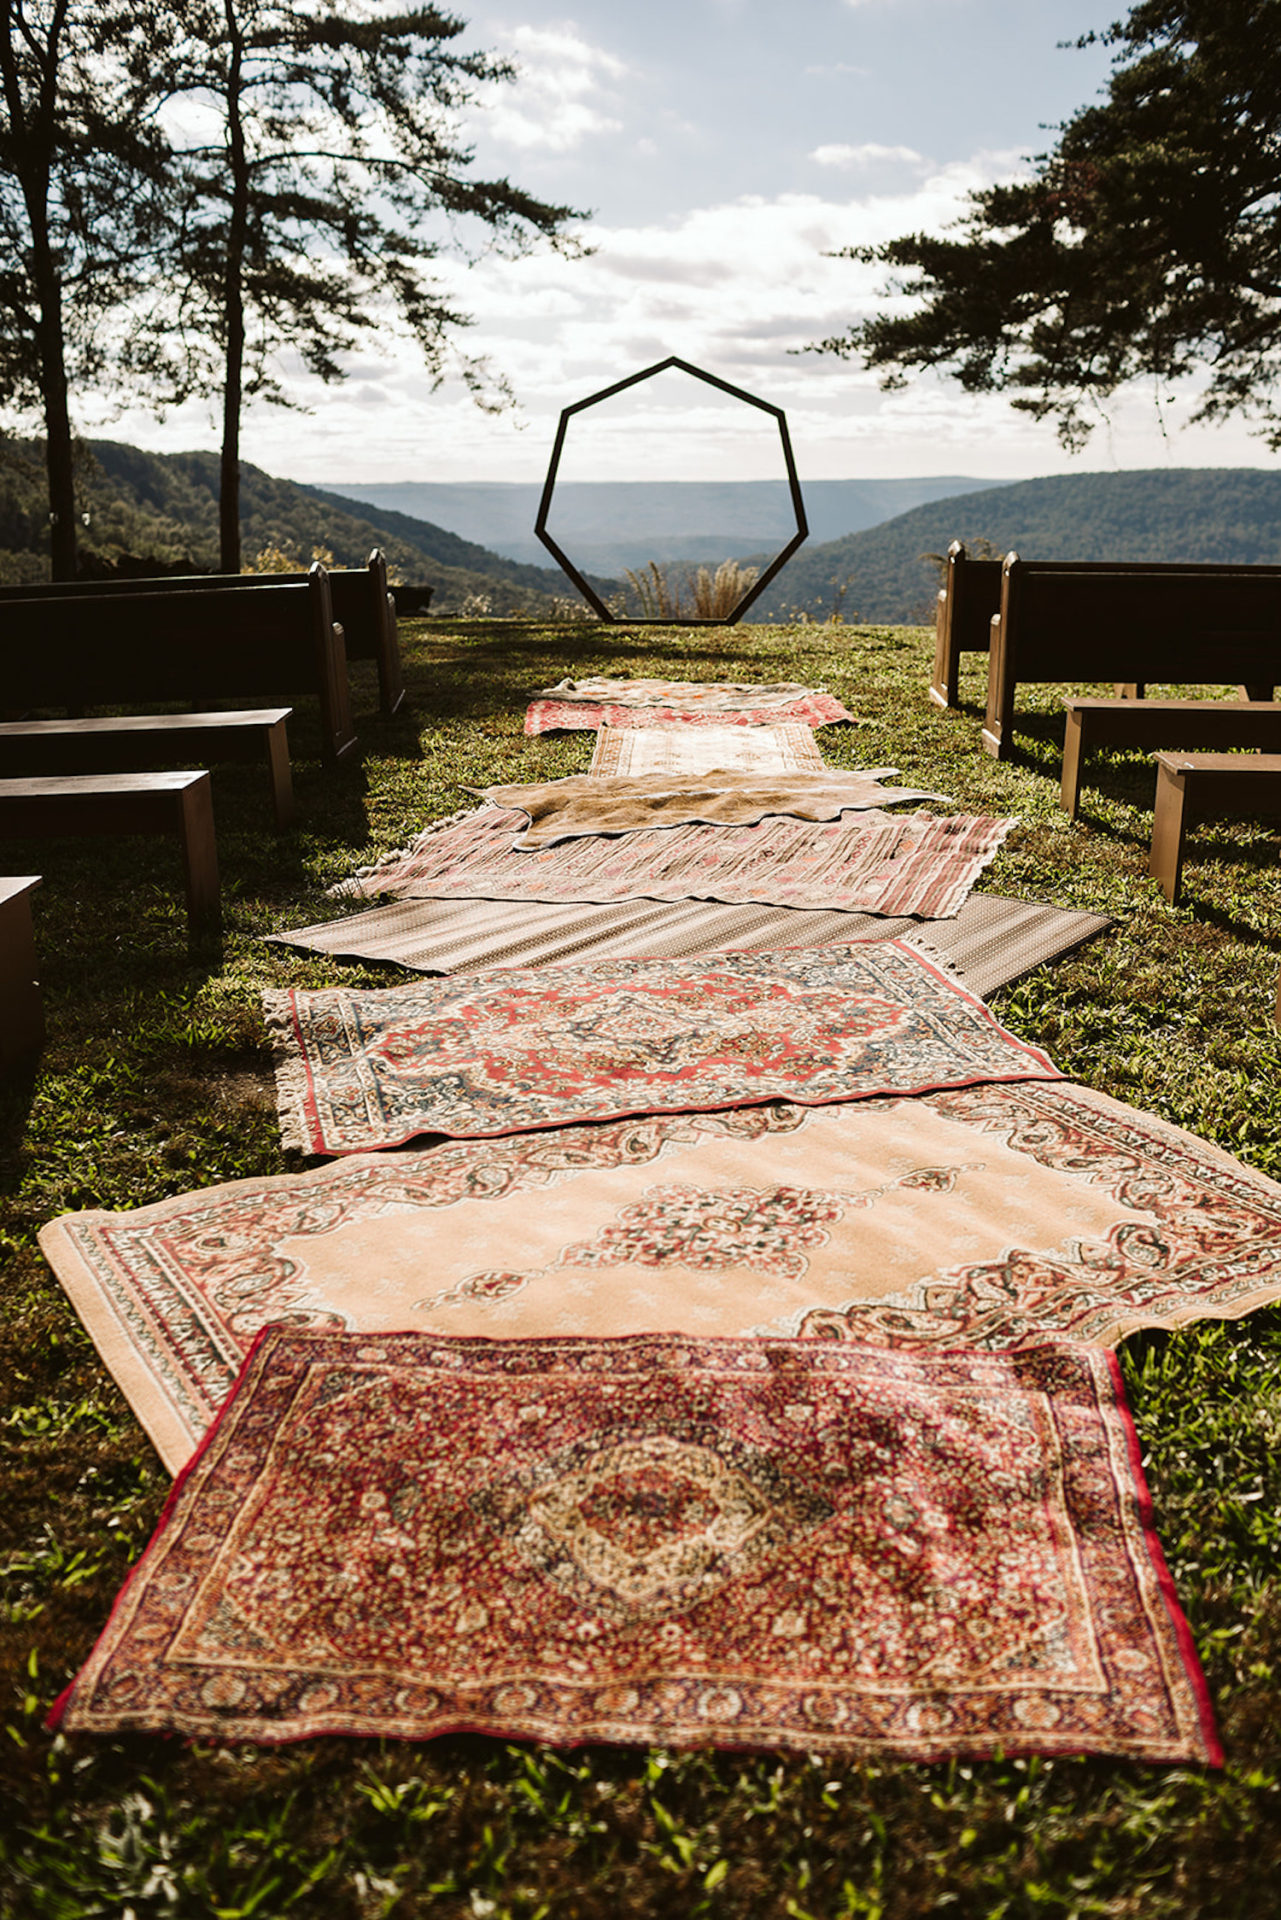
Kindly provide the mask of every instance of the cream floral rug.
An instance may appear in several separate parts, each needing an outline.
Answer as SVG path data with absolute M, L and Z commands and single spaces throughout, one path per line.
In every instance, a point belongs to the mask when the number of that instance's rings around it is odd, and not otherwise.
M 251 1179 L 184 1194 L 135 1211 L 71 1213 L 43 1227 L 40 1244 L 112 1373 L 172 1471 L 181 1467 L 217 1413 L 257 1332 L 273 1322 L 380 1334 L 402 1328 L 501 1339 L 664 1331 L 792 1336 L 916 1351 L 969 1347 L 1001 1352 L 1054 1341 L 1115 1345 L 1131 1329 L 1238 1315 L 1281 1297 L 1281 1188 L 1221 1151 L 1145 1113 L 1068 1083 L 1030 1082 L 812 1109 L 781 1104 L 721 1114 L 671 1115 L 341 1159 L 309 1173 Z

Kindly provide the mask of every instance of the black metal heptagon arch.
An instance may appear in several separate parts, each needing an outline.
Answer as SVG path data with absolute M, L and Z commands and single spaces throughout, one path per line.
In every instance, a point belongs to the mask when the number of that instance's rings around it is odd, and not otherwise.
M 780 408 L 674 355 L 627 377 L 563 409 L 533 531 L 604 623 L 637 625 L 729 625 L 737 623 L 808 537 L 808 525 L 784 412 Z M 773 417 L 777 421 L 797 531 L 728 615 L 719 618 L 687 617 L 658 620 L 632 620 L 612 612 L 546 529 L 570 417 L 670 369 L 677 369 Z

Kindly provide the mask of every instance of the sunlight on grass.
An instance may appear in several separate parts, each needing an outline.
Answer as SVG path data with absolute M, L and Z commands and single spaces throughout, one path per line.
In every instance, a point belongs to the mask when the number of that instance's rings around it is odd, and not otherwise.
M 283 839 L 268 831 L 259 769 L 221 768 L 213 775 L 228 938 L 218 967 L 188 959 L 177 857 L 147 841 L 10 846 L 10 868 L 46 876 L 34 906 L 51 1038 L 38 1067 L 0 1087 L 0 1245 L 6 1266 L 0 1339 L 0 1640 L 0 1912 L 40 1920 L 418 1916 L 615 1920 L 626 1915 L 907 1920 L 920 1916 L 1251 1916 L 1273 1910 L 1281 1861 L 1281 1312 L 1129 1340 L 1122 1356 L 1162 1538 L 1211 1683 L 1230 1764 L 1221 1776 L 1088 1759 L 918 1766 L 815 1758 L 598 1749 L 561 1754 L 462 1735 L 420 1747 L 327 1739 L 278 1750 L 217 1750 L 151 1738 L 54 1740 L 40 1730 L 46 1709 L 84 1658 L 161 1510 L 170 1483 L 34 1245 L 38 1226 L 68 1207 L 128 1207 L 209 1183 L 300 1167 L 280 1149 L 258 996 L 265 985 L 389 984 L 403 975 L 265 946 L 263 934 L 344 912 L 324 888 L 466 802 L 460 787 L 586 771 L 590 734 L 526 740 L 522 717 L 530 689 L 581 672 L 801 680 L 838 694 L 862 722 L 818 734 L 830 765 L 898 765 L 906 781 L 1021 821 L 982 886 L 1114 915 L 1113 932 L 993 998 L 1001 1018 L 1085 1083 L 1155 1110 L 1281 1178 L 1281 1045 L 1271 1017 L 1281 953 L 1277 833 L 1251 823 L 1204 828 L 1191 841 L 1184 905 L 1170 909 L 1145 874 L 1153 776 L 1144 756 L 1100 756 L 1074 824 L 1056 806 L 1062 689 L 1028 689 L 1017 759 L 999 765 L 980 752 L 979 672 L 963 676 L 963 709 L 942 714 L 925 697 L 931 638 L 917 629 L 808 626 L 671 631 L 435 620 L 406 626 L 409 701 L 393 722 L 375 717 L 370 676 L 357 684 L 361 763 L 327 773 L 305 708 L 292 732 L 301 826 Z

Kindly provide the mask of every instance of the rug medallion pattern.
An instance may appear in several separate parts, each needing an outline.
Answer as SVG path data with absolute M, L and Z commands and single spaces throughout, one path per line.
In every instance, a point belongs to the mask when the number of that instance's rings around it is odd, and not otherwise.
M 67 1731 L 160 1729 L 229 1740 L 285 1741 L 325 1732 L 419 1738 L 463 1728 L 509 1737 L 848 1751 L 905 1755 L 1108 1752 L 1155 1760 L 1220 1758 L 1203 1682 L 1159 1552 L 1113 1357 L 1095 1350 L 916 1356 L 794 1341 L 446 1341 L 436 1336 L 319 1334 L 274 1327 L 262 1336 L 216 1429 L 182 1481 L 87 1666 L 55 1711 Z
M 810 1105 L 996 1080 L 1061 1077 L 1045 1055 L 1008 1034 L 978 1000 L 902 942 L 887 942 L 678 960 L 622 960 L 455 977 L 382 990 L 279 991 L 263 995 L 268 1028 L 275 1046 L 282 1138 L 308 1154 L 351 1152 L 396 1146 L 421 1134 L 486 1137 L 638 1112 L 704 1111 L 783 1098 Z
M 1219 1151 L 1153 1117 L 1067 1083 L 1023 1082 L 811 1110 L 782 1103 L 712 1114 L 654 1116 L 400 1153 L 347 1157 L 310 1173 L 229 1183 L 132 1211 L 71 1214 L 44 1227 L 40 1243 L 107 1363 L 171 1470 L 180 1469 L 214 1418 L 256 1333 L 269 1323 L 376 1333 L 401 1327 L 504 1338 L 678 1330 L 700 1335 L 766 1334 L 911 1351 L 969 1346 L 1004 1352 L 1053 1340 L 1115 1344 L 1131 1329 L 1236 1315 L 1281 1297 L 1281 1189 Z

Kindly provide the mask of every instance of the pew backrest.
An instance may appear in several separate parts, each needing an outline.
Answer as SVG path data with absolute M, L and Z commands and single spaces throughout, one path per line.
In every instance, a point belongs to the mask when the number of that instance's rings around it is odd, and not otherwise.
M 388 583 L 385 556 L 380 548 L 372 550 L 365 568 L 327 569 L 333 618 L 343 627 L 347 660 L 373 660 L 378 666 L 381 711 L 390 716 L 400 706 L 404 693 L 395 604 Z M 308 571 L 279 574 L 190 574 L 93 581 L 60 582 L 0 588 L 0 618 L 6 603 L 14 600 L 45 599 L 125 598 L 139 594 L 189 595 L 193 593 L 252 592 L 269 583 L 298 585 L 310 579 Z
M 1000 609 L 992 622 L 985 748 L 1003 758 L 1010 750 L 1015 692 L 1021 682 L 1244 683 L 1262 691 L 1281 679 L 1281 566 L 1135 563 L 1026 563 L 1013 553 L 1004 562 Z
M 318 563 L 301 581 L 262 576 L 233 596 L 218 587 L 155 591 L 129 582 L 130 591 L 81 592 L 0 599 L 0 708 L 8 710 L 181 702 L 197 705 L 221 700 L 260 701 L 268 695 L 309 693 L 320 700 L 323 755 L 334 761 L 354 746 L 343 631 L 334 618 L 328 576 Z
M 991 618 L 999 611 L 1002 579 L 1002 562 L 997 559 L 970 557 L 961 541 L 953 541 L 948 549 L 946 581 L 937 598 L 935 669 L 929 689 L 931 697 L 945 708 L 958 704 L 960 654 L 967 651 L 989 651 Z

